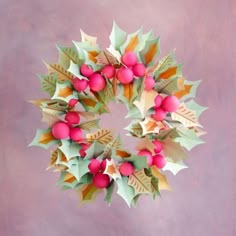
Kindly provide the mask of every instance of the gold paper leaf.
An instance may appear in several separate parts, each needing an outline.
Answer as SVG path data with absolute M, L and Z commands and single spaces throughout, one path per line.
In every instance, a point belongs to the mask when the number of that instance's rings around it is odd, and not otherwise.
M 88 142 L 92 142 L 96 140 L 98 142 L 102 144 L 106 144 L 112 141 L 113 139 L 112 132 L 110 130 L 106 129 L 101 129 L 99 130 L 95 133 L 89 134 L 88 133 L 86 137 L 88 141 Z
M 82 203 L 83 202 L 90 202 L 94 200 L 101 191 L 101 190 L 96 188 L 93 184 L 86 184 L 88 185 L 83 185 L 83 187 L 79 189 L 78 190 L 79 197 Z
M 139 151 L 145 149 L 151 151 L 149 152 L 154 152 L 155 145 L 154 145 L 150 139 L 146 136 L 145 138 L 139 139 L 139 141 L 136 147 L 137 150 Z
M 104 172 L 106 174 L 107 174 L 114 179 L 121 178 L 121 176 L 118 168 L 115 162 L 113 162 L 115 161 L 111 159 L 111 160 L 106 159 L 106 168 Z

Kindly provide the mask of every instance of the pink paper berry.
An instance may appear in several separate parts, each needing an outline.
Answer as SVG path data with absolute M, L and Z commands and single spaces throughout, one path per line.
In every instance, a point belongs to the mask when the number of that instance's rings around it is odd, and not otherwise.
M 103 159 L 101 163 L 101 167 L 102 171 L 105 171 L 106 167 L 106 159 Z
M 131 69 L 124 67 L 122 67 L 118 70 L 117 75 L 117 79 L 123 84 L 128 84 L 133 81 L 133 73 Z
M 92 91 L 97 92 L 102 91 L 105 87 L 106 83 L 104 77 L 103 77 L 99 74 L 97 73 L 95 73 L 89 77 L 89 86 Z
M 79 114 L 78 113 L 74 111 L 71 111 L 67 113 L 65 117 L 65 119 L 68 123 L 73 124 L 78 124 L 80 120 Z
M 94 72 L 92 68 L 86 64 L 82 64 L 80 68 L 80 71 L 82 75 L 86 77 L 90 77 Z
M 107 65 L 103 67 L 101 71 L 104 76 L 109 79 L 113 78 L 115 74 L 115 68 L 111 65 Z
M 98 188 L 102 188 L 100 189 L 108 187 L 109 183 L 110 183 L 110 179 L 108 175 L 106 174 L 104 174 L 100 172 L 96 173 L 93 177 L 92 181 L 93 185 L 97 187 Z
M 161 106 L 165 111 L 170 112 L 175 112 L 178 108 L 180 104 L 179 99 L 175 96 L 168 96 L 164 98 Z
M 150 166 L 152 165 L 153 158 L 152 157 L 152 153 L 149 151 L 145 149 L 142 150 L 141 149 L 138 153 L 138 156 L 146 156 L 147 160 L 146 158 L 147 162 L 147 165 Z
M 70 99 L 68 104 L 69 106 L 70 107 L 74 107 L 78 102 L 78 100 L 76 99 L 72 99 L 74 98 Z
M 69 134 L 70 130 L 69 125 L 64 122 L 59 122 L 55 123 L 52 127 L 52 135 L 57 139 L 65 139 L 69 137 Z
M 91 159 L 90 164 L 89 163 L 88 168 L 91 174 L 96 174 L 101 168 L 101 164 L 99 160 L 95 159 Z
M 77 127 L 73 128 L 71 128 L 70 131 L 69 135 L 71 140 L 76 141 L 78 141 L 82 139 L 83 134 L 81 129 Z
M 73 82 L 73 86 L 75 89 L 76 90 L 79 92 L 81 92 L 85 90 L 88 86 L 88 81 L 84 79 L 82 79 L 74 78 Z
M 134 66 L 136 64 L 138 59 L 137 58 L 136 54 L 130 51 L 131 52 L 126 52 L 121 58 L 122 63 L 123 63 L 127 66 Z
M 154 103 L 155 101 L 155 107 L 158 108 L 161 106 L 163 99 L 161 95 L 157 95 L 155 98 Z
M 154 152 L 156 153 L 160 153 L 161 152 L 163 148 L 162 144 L 159 140 L 155 140 L 151 142 L 153 143 L 155 147 Z
M 155 108 L 155 112 L 151 117 L 157 121 L 161 121 L 165 119 L 166 117 L 166 111 L 165 111 L 161 108 Z
M 145 88 L 145 90 L 149 91 L 150 90 L 154 87 L 155 83 L 155 81 L 153 77 L 151 76 L 146 76 L 144 80 Z
M 146 69 L 144 65 L 145 64 L 139 63 L 135 65 L 134 65 L 132 69 L 135 76 L 139 77 L 143 77 L 145 74 Z
M 153 157 L 153 163 L 151 163 L 157 167 L 157 168 L 162 169 L 166 164 L 166 160 L 163 155 L 159 154 L 158 154 L 154 156 Z
M 86 155 L 86 150 L 91 146 L 85 143 L 80 143 L 81 149 L 80 148 L 79 153 L 81 157 L 85 157 Z
M 124 162 L 120 165 L 119 169 L 120 173 L 124 176 L 127 176 L 132 175 L 133 171 L 134 173 L 134 168 L 132 164 L 128 162 Z

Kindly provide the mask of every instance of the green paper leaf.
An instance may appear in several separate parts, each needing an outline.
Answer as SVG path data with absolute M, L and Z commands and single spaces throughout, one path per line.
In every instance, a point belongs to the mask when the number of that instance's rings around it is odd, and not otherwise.
M 51 128 L 49 128 L 45 130 L 41 129 L 37 129 L 37 131 L 34 139 L 33 140 L 29 145 L 30 146 L 37 146 L 41 147 L 45 149 L 47 149 L 51 146 L 55 144 L 59 144 L 60 142 L 59 140 L 55 139 L 51 132 Z
M 124 117 L 126 118 L 141 119 L 142 117 L 140 110 L 135 106 L 131 106 L 129 110 L 128 111 L 127 115 Z
M 155 80 L 157 81 L 161 79 L 166 79 L 177 78 L 181 78 L 183 76 L 182 71 L 182 65 L 180 64 L 178 65 L 174 65 L 166 69 L 165 71 L 161 72 L 158 70 L 157 69 L 154 73 Z
M 67 159 L 69 159 L 73 157 L 79 156 L 79 151 L 81 148 L 81 146 L 79 144 L 72 142 L 68 140 L 61 140 L 62 144 L 59 148 L 64 154 L 65 155 Z
M 118 136 L 118 137 L 107 144 L 104 149 L 103 157 L 110 157 L 112 155 L 112 151 L 114 150 L 121 149 L 122 145 L 121 143 L 120 136 Z
M 58 63 L 64 67 L 66 69 L 68 69 L 70 65 L 70 61 L 71 61 L 76 64 L 80 63 L 79 62 L 79 57 L 77 52 L 75 46 L 70 47 L 66 47 L 58 45 L 57 44 L 57 48 L 59 52 L 59 56 Z
M 135 194 L 133 187 L 129 186 L 128 183 L 128 178 L 126 177 L 120 177 L 122 178 L 118 178 L 117 177 L 116 182 L 118 186 L 118 190 L 117 193 L 123 198 L 130 208 L 133 198 L 134 200 Z
M 179 137 L 180 137 L 179 133 L 178 133 L 176 128 L 173 128 L 165 130 L 160 130 L 160 132 L 154 137 L 157 139 L 163 140 L 169 137 L 172 139 Z
M 101 144 L 96 141 L 94 141 L 91 145 L 86 151 L 86 156 L 83 158 L 86 160 L 88 159 L 89 160 L 95 157 L 97 157 L 101 155 L 103 153 L 104 149 L 104 145 Z
M 93 120 L 86 121 L 84 122 L 79 124 L 78 127 L 84 130 L 90 131 L 94 129 L 99 128 L 99 123 L 100 119 L 95 119 Z
M 130 157 L 124 158 L 123 157 L 123 161 L 125 161 L 132 162 L 132 163 L 136 170 L 140 170 L 144 168 L 147 168 L 147 163 L 146 156 L 131 155 Z
M 160 195 L 158 182 L 158 178 L 157 178 L 153 175 L 151 170 L 146 168 L 144 170 L 146 175 L 150 177 L 151 177 L 151 186 L 153 197 L 154 200 L 155 198 L 156 195 Z
M 135 208 L 137 205 L 137 203 L 142 194 L 137 194 L 139 195 L 136 195 L 133 199 L 131 203 L 131 206 Z
M 159 37 L 156 39 L 147 40 L 144 48 L 140 53 L 141 59 L 143 63 L 147 66 L 150 66 L 154 64 L 157 57 L 160 53 L 160 39 Z
M 62 190 L 74 189 L 78 183 L 77 179 L 72 177 L 70 179 L 71 174 L 70 173 L 66 171 L 62 171 L 58 180 L 56 184 L 56 186 L 61 186 Z
M 79 65 L 74 63 L 73 61 L 70 61 L 69 67 L 67 71 L 68 71 L 76 77 L 80 79 L 88 80 L 88 78 L 82 75 L 81 75 L 79 67 Z
M 124 128 L 125 130 L 129 131 L 131 136 L 134 136 L 140 138 L 143 136 L 143 130 L 141 125 L 136 121 L 132 121 L 128 126 Z
M 200 105 L 193 100 L 191 100 L 186 103 L 185 104 L 187 108 L 196 112 L 196 116 L 199 118 L 202 113 L 209 108 Z
M 39 79 L 40 79 L 41 85 L 42 90 L 46 92 L 52 97 L 55 92 L 56 88 L 56 84 L 58 81 L 58 79 L 57 74 L 53 73 L 52 74 L 46 75 L 38 75 Z
M 183 169 L 187 168 L 189 167 L 182 162 L 184 161 L 174 162 L 170 161 L 172 160 L 167 160 L 167 162 L 165 166 L 162 170 L 164 171 L 168 171 L 167 170 L 171 172 L 172 172 L 173 175 L 175 175 L 180 171 Z
M 179 79 L 175 78 L 172 78 L 168 79 L 162 79 L 158 80 L 158 81 L 155 86 L 155 90 L 159 93 L 163 93 L 169 95 L 171 95 L 176 92 L 180 90 L 181 88 L 181 84 Z
M 55 92 L 52 98 L 53 99 L 58 99 L 64 101 L 68 103 L 70 99 L 78 99 L 78 96 L 76 91 L 74 90 L 73 89 L 70 83 L 69 82 L 59 83 L 57 81 L 56 88 Z
M 125 42 L 126 34 L 127 33 L 120 29 L 120 28 L 116 23 L 114 20 L 113 25 L 112 31 L 109 37 L 111 44 L 116 50 L 119 50 L 121 45 Z
M 106 195 L 104 199 L 109 205 L 110 207 L 111 200 L 115 185 L 114 182 L 114 180 L 113 179 L 108 187 L 107 189 L 106 187 Z

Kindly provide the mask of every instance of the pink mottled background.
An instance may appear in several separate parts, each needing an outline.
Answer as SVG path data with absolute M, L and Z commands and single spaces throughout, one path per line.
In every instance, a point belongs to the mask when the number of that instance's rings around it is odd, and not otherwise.
M 235 144 L 236 131 L 235 127 L 236 75 L 236 0 L 182 0 L 168 1 L 155 0 L 123 1 L 99 0 L 95 1 L 67 0 L 0 0 L 0 46 L 0 106 L 1 110 L 0 123 L 1 148 L 0 171 L 0 236 L 48 236 L 89 235 L 170 236 L 236 236 L 236 170 Z M 125 31 L 134 32 L 142 24 L 146 32 L 152 27 L 155 33 L 161 35 L 162 56 L 175 47 L 178 60 L 184 63 L 184 73 L 189 80 L 203 80 L 196 97 L 199 103 L 210 107 L 201 120 L 208 133 L 204 138 L 207 144 L 194 148 L 187 162 L 190 167 L 176 176 L 168 175 L 175 192 L 164 192 L 163 197 L 154 202 L 148 198 L 142 198 L 136 209 L 129 209 L 120 197 L 115 197 L 110 208 L 105 203 L 102 196 L 93 204 L 78 208 L 76 195 L 73 191 L 63 192 L 55 186 L 57 178 L 55 173 L 45 171 L 49 158 L 49 153 L 39 148 L 26 148 L 35 133 L 36 127 L 42 127 L 40 112 L 25 100 L 45 96 L 40 90 L 39 80 L 34 74 L 47 72 L 41 60 L 54 61 L 57 55 L 54 43 L 70 44 L 72 39 L 80 40 L 80 27 L 87 33 L 97 35 L 101 46 L 108 46 L 108 38 L 114 18 Z M 122 127 L 120 118 L 117 123 Z

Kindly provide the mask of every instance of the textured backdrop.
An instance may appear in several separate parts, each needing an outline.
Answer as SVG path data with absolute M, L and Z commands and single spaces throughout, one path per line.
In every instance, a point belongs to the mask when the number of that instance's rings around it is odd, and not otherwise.
M 233 103 L 236 99 L 236 49 L 235 45 L 236 39 L 235 27 L 236 23 L 236 0 L 177 0 L 173 1 L 147 0 L 132 1 L 90 0 L 0 0 L 0 43 L 1 47 L 0 60 L 0 137 L 1 152 L 0 167 L 0 236 L 34 236 L 103 235 L 114 236 L 119 235 L 140 236 L 199 236 L 236 236 L 236 158 L 234 154 L 236 132 L 235 123 L 236 109 Z M 111 30 L 113 18 L 125 31 L 134 32 L 141 24 L 147 32 L 152 27 L 157 35 L 161 35 L 162 56 L 175 47 L 177 60 L 184 63 L 184 75 L 191 80 L 202 80 L 197 99 L 198 103 L 211 107 L 203 116 L 201 121 L 208 133 L 204 138 L 207 143 L 192 150 L 191 157 L 187 162 L 190 168 L 183 171 L 174 178 L 170 175 L 170 182 L 174 189 L 174 192 L 163 192 L 163 198 L 154 202 L 147 198 L 142 198 L 136 209 L 129 209 L 120 197 L 115 197 L 110 208 L 103 201 L 102 196 L 93 204 L 77 208 L 77 198 L 75 192 L 63 192 L 55 186 L 57 176 L 53 173 L 44 171 L 49 159 L 49 153 L 43 149 L 26 147 L 35 134 L 36 127 L 40 127 L 40 113 L 36 108 L 26 102 L 26 100 L 39 98 L 44 95 L 40 90 L 40 84 L 35 74 L 47 72 L 41 59 L 51 62 L 55 60 L 57 55 L 54 43 L 70 44 L 72 39 L 80 40 L 80 27 L 89 34 L 98 35 L 101 47 L 108 46 L 108 37 Z M 122 118 L 118 122 L 122 128 Z

